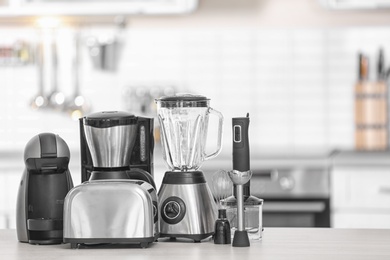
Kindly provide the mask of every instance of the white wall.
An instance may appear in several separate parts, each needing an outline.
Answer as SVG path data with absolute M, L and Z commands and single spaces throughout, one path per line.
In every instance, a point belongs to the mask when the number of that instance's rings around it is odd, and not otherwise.
M 250 1 L 215 0 L 201 2 L 200 9 L 197 13 L 183 17 L 140 17 L 129 19 L 129 25 L 123 34 L 124 44 L 117 72 L 102 72 L 93 68 L 84 44 L 81 52 L 81 82 L 82 92 L 91 103 L 93 111 L 125 109 L 128 105 L 124 94 L 130 86 L 174 86 L 181 92 L 195 92 L 211 98 L 211 106 L 224 114 L 225 118 L 223 156 L 230 156 L 230 123 L 232 117 L 243 116 L 249 111 L 251 118 L 250 134 L 251 148 L 254 157 L 261 153 L 310 153 L 335 149 L 350 149 L 354 148 L 353 88 L 357 75 L 357 52 L 361 50 L 369 53 L 373 65 L 379 46 L 384 46 L 387 60 L 390 52 L 386 45 L 390 41 L 389 12 L 329 12 L 321 9 L 316 1 L 299 0 Z M 0 220 L 0 227 L 8 226 L 14 227 L 14 211 L 18 183 L 23 169 L 22 152 L 25 145 L 30 138 L 41 132 L 54 132 L 63 137 L 72 150 L 71 169 L 76 185 L 80 180 L 78 150 L 79 144 L 78 123 L 70 118 L 68 114 L 50 111 L 34 111 L 30 108 L 31 100 L 37 92 L 37 70 L 35 66 L 19 67 L 2 66 L 0 70 L 0 85 L 2 101 L 0 105 L 0 184 L 0 214 L 5 211 L 8 219 Z M 79 28 L 66 26 L 58 30 L 60 57 L 60 89 L 70 95 L 73 89 L 71 63 L 73 34 L 78 30 L 84 43 L 88 36 L 104 36 L 113 34 L 115 27 L 110 25 L 85 25 Z M 0 28 L 0 46 L 20 38 L 36 43 L 40 38 L 36 28 L 26 26 L 20 27 L 3 24 Z M 215 134 L 211 133 L 210 141 L 215 139 Z M 50 86 L 46 86 L 46 92 L 50 92 Z

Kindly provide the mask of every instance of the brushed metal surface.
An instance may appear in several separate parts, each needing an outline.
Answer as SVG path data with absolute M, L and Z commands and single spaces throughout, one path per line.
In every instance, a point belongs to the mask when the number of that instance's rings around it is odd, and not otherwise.
M 184 218 L 179 223 L 171 225 L 167 223 L 160 216 L 160 230 L 162 234 L 176 234 L 189 235 L 213 233 L 214 231 L 214 225 L 217 218 L 217 207 L 207 183 L 202 183 L 200 184 L 190 184 L 178 185 L 164 184 L 162 185 L 158 194 L 160 203 L 162 203 L 168 198 L 174 196 L 181 198 L 184 202 L 186 206 L 186 212 Z M 163 214 L 161 207 L 159 204 L 159 213 Z
M 64 211 L 64 238 L 136 238 L 151 237 L 155 235 L 156 229 L 156 225 L 154 225 L 153 204 L 153 200 L 148 190 L 154 190 L 152 186 L 146 182 L 134 180 L 97 180 L 84 183 L 72 189 L 65 198 Z M 154 192 L 154 194 L 155 200 L 158 200 Z
M 84 125 L 86 140 L 91 153 L 94 168 L 95 167 L 118 167 L 129 166 L 131 153 L 134 145 L 137 131 L 137 124 L 132 125 L 123 125 L 105 128 L 98 128 L 86 125 Z

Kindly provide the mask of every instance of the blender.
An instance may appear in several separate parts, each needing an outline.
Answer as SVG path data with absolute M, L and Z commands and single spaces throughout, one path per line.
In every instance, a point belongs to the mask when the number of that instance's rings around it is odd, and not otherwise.
M 217 217 L 217 207 L 209 187 L 206 182 L 203 172 L 199 170 L 203 161 L 216 157 L 221 150 L 223 115 L 209 106 L 210 100 L 204 96 L 188 94 L 179 94 L 172 96 L 167 96 L 156 99 L 158 118 L 161 130 L 163 151 L 163 157 L 170 169 L 165 173 L 159 193 L 160 231 L 160 236 L 175 238 L 179 237 L 193 239 L 196 243 L 214 234 L 214 224 Z M 218 126 L 217 149 L 208 155 L 205 150 L 208 131 L 209 115 L 216 115 L 218 119 Z

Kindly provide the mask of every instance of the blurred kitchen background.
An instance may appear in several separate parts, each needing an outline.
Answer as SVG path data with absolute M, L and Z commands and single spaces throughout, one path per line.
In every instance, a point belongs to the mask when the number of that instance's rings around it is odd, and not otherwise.
M 252 167 L 257 174 L 252 184 L 256 196 L 266 199 L 264 205 L 266 226 L 313 226 L 390 228 L 390 154 L 388 147 L 387 71 L 390 66 L 390 1 L 386 0 L 165 0 L 118 0 L 114 2 L 101 0 L 1 0 L 0 5 L 0 159 L 0 228 L 15 228 L 16 194 L 24 166 L 23 149 L 32 137 L 43 132 L 52 132 L 60 135 L 68 144 L 71 150 L 71 171 L 75 185 L 80 183 L 79 137 L 78 118 L 88 113 L 105 110 L 126 110 L 138 115 L 155 116 L 154 98 L 170 93 L 187 92 L 201 94 L 210 98 L 212 107 L 222 112 L 225 118 L 223 150 L 217 159 L 205 162 L 203 168 L 209 179 L 217 169 L 229 170 L 231 166 L 231 118 L 250 114 L 250 136 Z M 157 142 L 155 152 L 155 176 L 158 187 L 166 167 L 162 160 L 161 147 Z M 267 200 L 275 203 L 267 209 Z

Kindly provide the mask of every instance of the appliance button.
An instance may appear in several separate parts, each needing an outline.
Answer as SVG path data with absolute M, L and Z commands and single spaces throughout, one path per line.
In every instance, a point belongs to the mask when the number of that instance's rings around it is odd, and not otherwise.
M 164 214 L 165 214 L 167 218 L 172 219 L 176 218 L 180 213 L 180 206 L 177 202 L 173 201 L 171 201 L 167 203 L 164 208 Z
M 184 217 L 186 212 L 186 207 L 184 201 L 178 197 L 168 197 L 163 203 L 161 207 L 161 209 L 162 215 L 161 213 L 162 218 L 166 223 L 171 224 L 176 224 L 180 222 Z
M 240 143 L 242 138 L 241 137 L 241 126 L 239 125 L 234 125 L 234 142 L 239 143 Z

